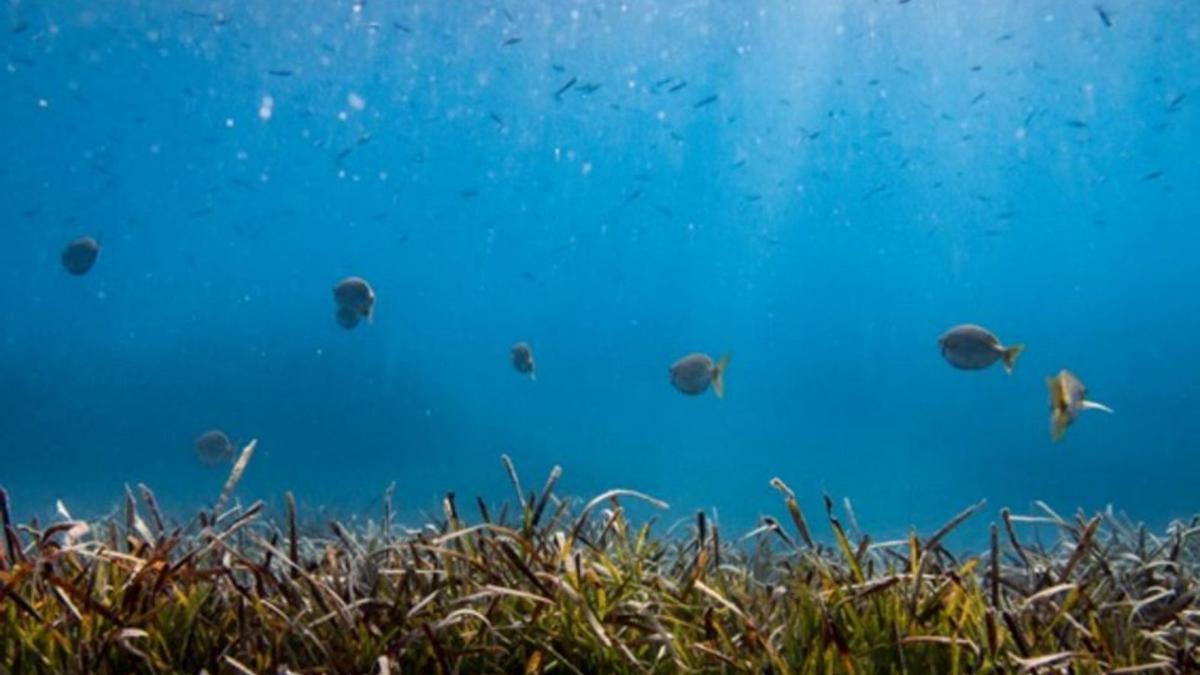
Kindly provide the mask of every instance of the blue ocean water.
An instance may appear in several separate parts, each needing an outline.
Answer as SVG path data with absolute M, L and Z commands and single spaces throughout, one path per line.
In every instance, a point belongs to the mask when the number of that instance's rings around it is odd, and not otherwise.
M 613 486 L 642 490 L 672 503 L 671 518 L 714 507 L 727 529 L 748 528 L 781 505 L 767 481 L 779 475 L 818 513 L 823 493 L 852 499 L 863 528 L 889 533 L 934 526 L 977 499 L 1025 512 L 1039 498 L 1065 512 L 1113 505 L 1153 524 L 1195 512 L 1200 458 L 1200 279 L 1196 264 L 1200 207 L 1200 6 L 1190 2 L 699 2 L 249 2 L 9 2 L 3 34 L 0 272 L 0 479 L 20 515 L 49 512 L 60 498 L 77 514 L 104 514 L 127 484 L 148 483 L 167 507 L 185 512 L 215 499 L 228 471 L 198 463 L 192 441 L 213 426 L 260 445 L 237 494 L 276 502 L 289 489 L 304 503 L 367 511 L 394 481 L 397 507 L 416 518 L 447 491 L 497 502 L 512 496 L 498 456 L 508 452 L 531 488 L 557 463 L 565 470 L 559 491 L 586 497 Z M 1028 348 L 1013 373 L 956 371 L 940 358 L 936 337 L 958 322 L 977 322 Z M 1060 444 L 1050 443 L 1045 377 L 1071 369 L 1115 415 L 1086 411 Z M 733 354 L 725 398 L 683 396 L 669 385 L 667 366 L 690 351 Z M 331 286 L 346 275 L 363 275 L 378 293 L 374 321 L 347 332 L 335 323 Z M 103 248 L 89 275 L 69 277 L 58 260 L 65 243 L 90 233 Z M 507 349 L 520 339 L 534 346 L 537 382 L 513 372 Z

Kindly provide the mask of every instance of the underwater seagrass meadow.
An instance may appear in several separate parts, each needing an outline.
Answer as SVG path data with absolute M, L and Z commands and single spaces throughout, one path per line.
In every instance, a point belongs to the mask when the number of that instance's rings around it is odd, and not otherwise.
M 677 0 L 2 1 L 0 51 L 0 431 L 0 675 L 35 673 L 477 673 L 1200 674 L 1200 272 L 1200 4 L 1189 0 Z

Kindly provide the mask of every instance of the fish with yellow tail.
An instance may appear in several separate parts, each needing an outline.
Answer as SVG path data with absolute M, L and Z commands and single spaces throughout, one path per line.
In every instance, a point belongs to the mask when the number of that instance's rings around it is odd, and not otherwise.
M 731 356 L 728 352 L 715 362 L 708 354 L 694 353 L 683 357 L 670 366 L 669 373 L 672 385 L 681 392 L 692 397 L 704 393 L 710 386 L 718 398 L 724 398 L 724 373 L 728 366 Z
M 938 338 L 938 343 L 943 357 L 954 367 L 963 370 L 981 370 L 990 367 L 997 361 L 1002 361 L 1005 371 L 1011 375 L 1017 359 L 1024 349 L 1024 345 L 1018 344 L 1007 346 L 1003 345 L 995 334 L 983 327 L 971 324 L 961 324 L 950 329 Z
M 1063 369 L 1057 375 L 1046 380 L 1049 392 L 1051 413 L 1050 422 L 1050 431 L 1052 439 L 1056 442 L 1062 439 L 1067 429 L 1083 410 L 1098 410 L 1111 414 L 1115 412 L 1109 407 L 1097 402 L 1086 399 L 1087 390 L 1084 384 L 1070 371 Z

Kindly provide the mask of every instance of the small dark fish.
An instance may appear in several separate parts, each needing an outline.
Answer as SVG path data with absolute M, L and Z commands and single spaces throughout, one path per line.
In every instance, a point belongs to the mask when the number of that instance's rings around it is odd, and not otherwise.
M 981 101 L 986 96 L 986 92 L 981 92 L 971 99 L 970 104 L 971 106 Z
M 593 93 L 599 89 L 602 85 L 598 83 L 588 83 L 580 86 L 580 91 L 585 94 L 589 94 Z
M 651 88 L 654 90 L 656 90 L 668 84 L 675 79 L 672 77 L 668 77 L 654 83 Z
M 681 90 L 686 87 L 688 83 L 686 81 L 682 81 L 672 86 L 668 89 L 668 93 L 675 93 Z
M 269 75 L 277 77 L 291 77 L 294 73 L 294 71 L 287 69 L 271 69 L 267 71 Z
M 625 198 L 625 202 L 628 203 L 633 201 L 639 198 L 643 193 L 643 188 L 637 188 L 632 192 Z
M 510 349 L 510 356 L 513 367 L 519 373 L 529 376 L 531 380 L 536 381 L 536 366 L 530 345 L 526 342 L 522 341 L 512 345 Z
M 1049 391 L 1051 412 L 1050 423 L 1050 432 L 1053 441 L 1057 442 L 1064 436 L 1067 429 L 1083 410 L 1098 410 L 1114 415 L 1114 410 L 1105 405 L 1086 399 L 1087 390 L 1083 383 L 1070 371 L 1063 369 L 1055 376 L 1045 380 Z
M 515 45 L 522 42 L 523 38 L 519 37 L 513 37 L 504 41 L 501 46 L 506 47 Z
M 1148 173 L 1142 176 L 1141 179 L 1143 181 L 1151 181 L 1160 178 L 1163 174 L 1163 170 L 1156 170 Z
M 982 71 L 983 67 L 982 65 L 974 65 L 970 67 L 971 72 L 978 72 Z
M 29 26 L 29 23 L 25 21 L 21 21 L 14 25 L 10 32 L 14 35 L 20 34 L 27 30 Z
M 1071 128 L 1080 129 L 1084 129 L 1088 127 L 1087 123 L 1080 120 L 1071 119 L 1065 122 L 1065 125 Z
M 1169 111 L 1173 111 L 1177 110 L 1179 106 L 1186 98 L 1186 93 L 1180 93 L 1171 100 L 1168 104 L 1167 108 Z
M 1012 33 L 1006 33 L 999 36 L 996 40 L 996 42 L 1003 42 L 1011 40 L 1016 36 Z
M 533 273 L 529 271 L 522 271 L 521 276 L 525 281 L 532 282 L 537 280 L 537 276 Z
M 970 324 L 963 324 L 954 327 L 939 337 L 938 342 L 943 357 L 954 367 L 964 370 L 980 370 L 990 367 L 998 360 L 1002 360 L 1006 372 L 1011 374 L 1016 361 L 1024 349 L 1024 345 L 1019 344 L 1008 347 L 1003 346 L 995 335 L 983 327 Z
M 62 252 L 61 261 L 64 268 L 73 276 L 81 276 L 87 274 L 93 266 L 99 254 L 100 246 L 96 239 L 89 236 L 84 236 L 70 242 Z
M 372 323 L 376 298 L 375 293 L 367 281 L 357 276 L 352 276 L 344 279 L 336 284 L 333 289 L 333 296 L 338 309 L 336 318 L 339 324 L 348 329 L 357 325 L 359 318 L 365 318 Z M 350 314 L 356 319 L 353 323 L 349 322 Z
M 577 76 L 572 76 L 568 82 L 562 86 L 555 92 L 554 96 L 557 98 L 561 98 L 561 96 L 577 84 L 578 80 Z
M 464 199 L 471 199 L 476 197 L 479 195 L 479 191 L 475 189 L 471 189 L 467 188 L 460 191 L 460 197 Z
M 500 116 L 494 112 L 489 112 L 489 117 L 497 126 L 501 127 L 505 126 L 504 120 Z
M 392 25 L 395 29 L 407 34 L 411 34 L 413 32 L 411 28 L 397 21 L 393 21 Z
M 1023 124 L 1024 127 L 1028 127 L 1031 122 L 1040 114 L 1041 110 L 1034 110 L 1029 113 L 1025 118 Z
M 731 356 L 728 352 L 715 363 L 709 355 L 702 353 L 692 353 L 680 359 L 669 367 L 670 383 L 679 391 L 692 397 L 703 393 L 711 386 L 718 399 L 724 397 L 724 374 L 727 369 Z
M 753 202 L 757 202 L 762 200 L 762 195 L 757 193 L 751 193 L 744 196 L 745 201 L 753 203 Z
M 693 104 L 693 109 L 698 109 L 709 105 L 717 101 L 719 97 L 719 94 L 713 94 Z
M 1098 5 L 1094 5 L 1094 9 L 1097 14 L 1105 26 L 1105 27 L 1110 28 L 1112 27 L 1112 23 L 1110 17 L 1107 13 L 1102 7 Z
M 352 145 L 351 147 L 347 147 L 340 151 L 336 156 L 336 161 L 340 163 L 348 157 L 355 149 Z
M 883 192 L 891 187 L 887 184 L 882 184 L 874 187 L 869 190 L 863 194 L 862 199 L 864 201 L 875 195 Z
M 231 460 L 235 453 L 234 445 L 225 432 L 218 429 L 212 429 L 199 436 L 194 442 L 194 448 L 201 462 L 208 466 L 215 466 Z

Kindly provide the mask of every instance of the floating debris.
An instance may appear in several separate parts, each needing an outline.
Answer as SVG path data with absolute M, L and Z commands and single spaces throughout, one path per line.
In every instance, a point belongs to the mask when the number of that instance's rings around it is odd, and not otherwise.
M 1056 442 L 1064 436 L 1067 429 L 1083 410 L 1098 410 L 1114 415 L 1114 410 L 1105 405 L 1086 399 L 1087 389 L 1079 379 L 1070 371 L 1063 369 L 1055 376 L 1045 380 L 1049 391 L 1051 412 L 1050 425 L 1051 438 Z
M 1018 344 L 1008 347 L 1003 346 L 995 335 L 983 327 L 971 324 L 964 324 L 953 327 L 938 338 L 938 343 L 943 357 L 954 367 L 965 370 L 979 370 L 988 368 L 1001 359 L 1006 372 L 1011 374 L 1016 361 L 1024 349 L 1024 345 Z
M 723 398 L 724 393 L 724 382 L 723 378 L 731 357 L 728 353 L 724 355 L 715 363 L 707 353 L 692 353 L 680 359 L 669 367 L 670 380 L 673 386 L 682 393 L 692 396 L 703 394 L 711 385 L 716 397 Z
M 522 341 L 514 344 L 510 349 L 510 356 L 513 367 L 519 373 L 529 376 L 530 379 L 536 381 L 536 367 L 531 347 L 527 342 Z
M 98 257 L 100 246 L 97 240 L 89 236 L 84 236 L 74 240 L 67 245 L 61 255 L 61 263 L 68 273 L 74 276 L 81 276 L 87 274 L 92 268 Z

